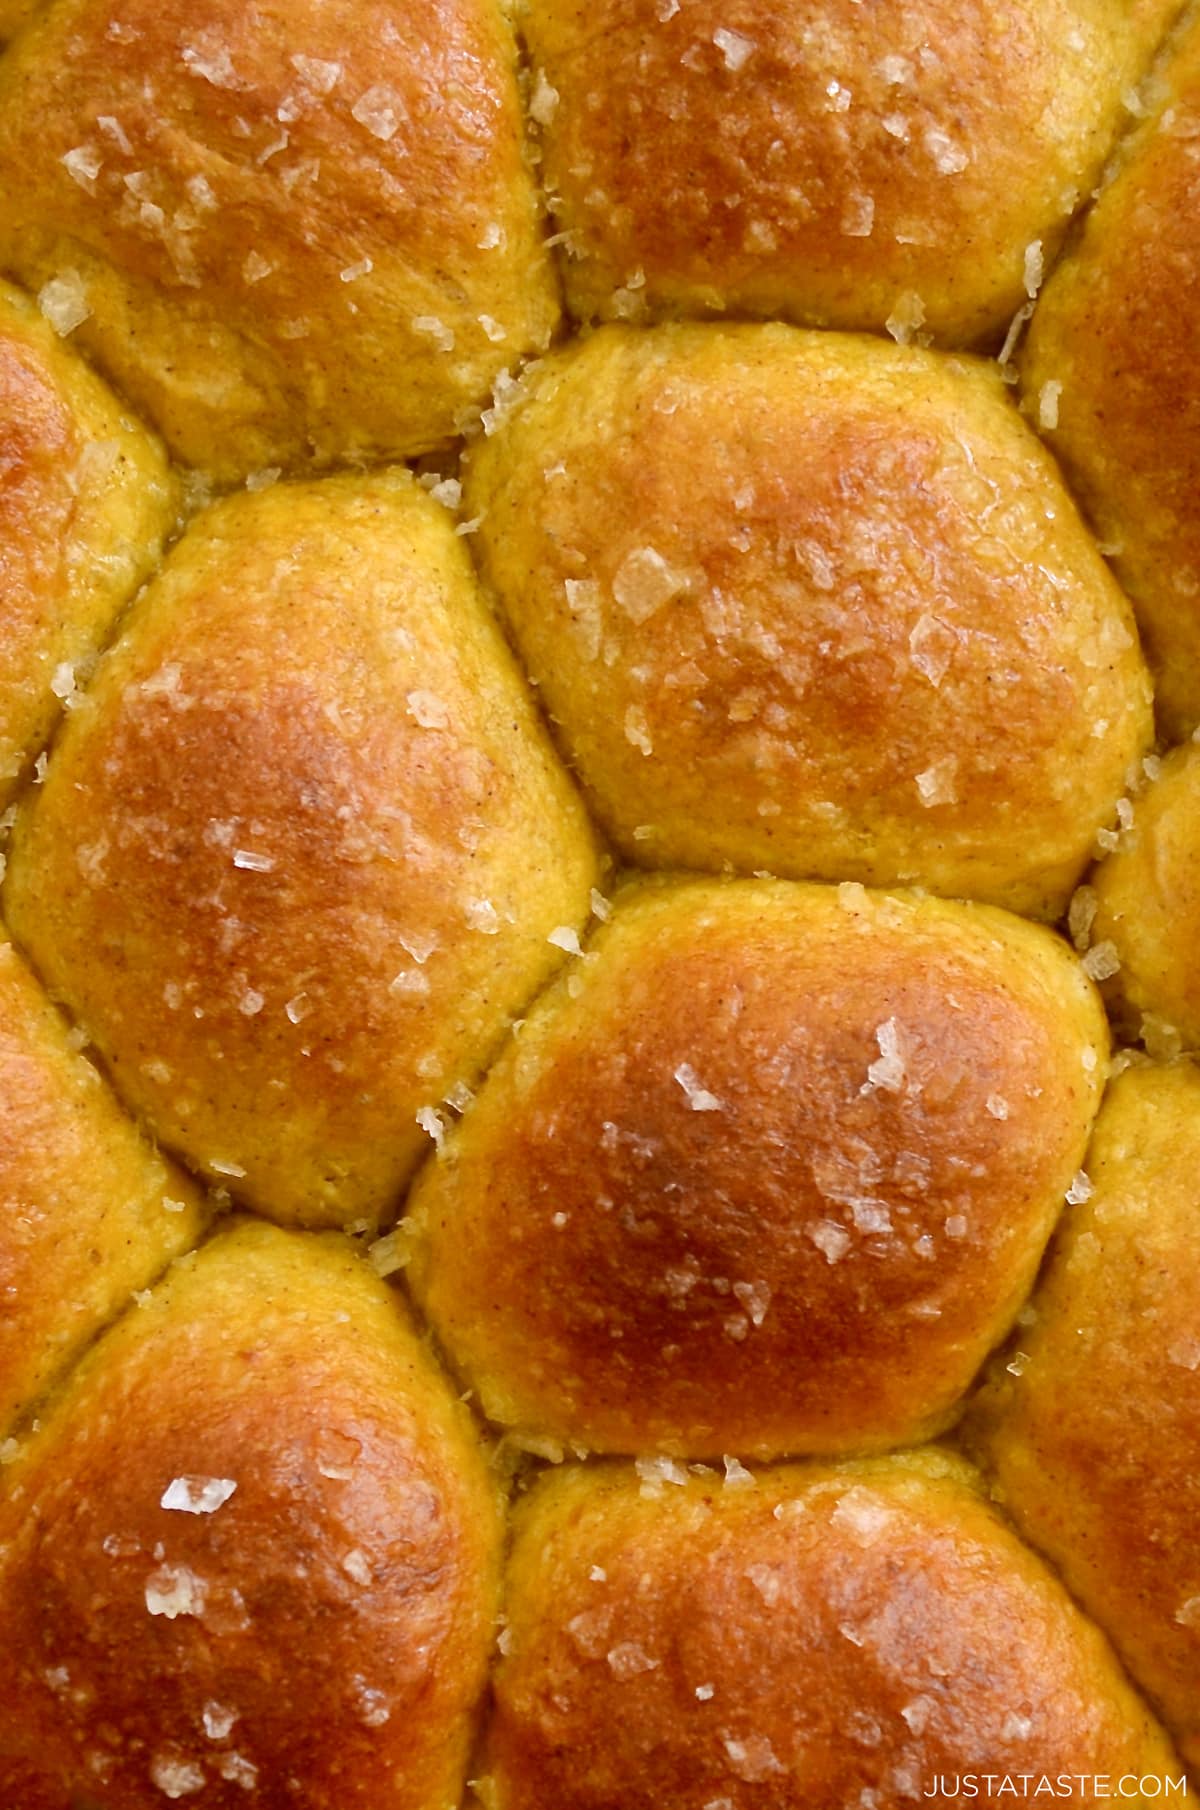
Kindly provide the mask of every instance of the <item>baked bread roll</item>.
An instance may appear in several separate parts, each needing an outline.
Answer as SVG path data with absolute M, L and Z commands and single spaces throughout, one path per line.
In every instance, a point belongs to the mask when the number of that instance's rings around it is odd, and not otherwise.
M 512 1018 L 564 958 L 552 933 L 584 922 L 597 863 L 590 833 L 474 584 L 469 561 L 445 512 L 404 471 L 234 496 L 196 520 L 141 598 L 54 751 L 43 785 L 28 793 L 14 837 L 4 901 L 8 921 L 57 995 L 71 1006 L 136 1110 L 202 1173 L 274 1218 L 309 1225 L 378 1221 L 430 1145 L 443 1095 L 471 1081 Z
M 0 638 L 0 808 L 8 803 L 27 764 L 43 749 L 62 703 L 75 704 L 97 648 L 106 640 L 119 611 L 156 564 L 177 508 L 176 486 L 158 444 L 58 339 L 26 296 L 0 282 L 0 579 L 3 634 Z
M 1194 1805 L 1198 1731 L 1187 1170 L 1200 1113 L 1189 1049 L 1195 862 L 1187 733 L 1197 718 L 1191 300 L 1196 14 L 1165 0 L 545 0 L 1 1 L 0 364 L 0 1810 L 895 1810 L 1008 1796 Z
M 1192 1767 L 1200 1763 L 1200 1561 L 1193 1535 L 1200 1499 L 1200 1344 L 1194 1259 L 1197 1165 L 1200 1161 L 1200 1073 L 1191 1065 L 1132 1068 L 1115 1082 L 1099 1121 L 1088 1161 L 1091 1191 L 1072 1205 L 1015 1346 L 1004 1353 L 972 1412 L 972 1441 L 994 1474 L 1002 1502 L 1028 1537 L 1055 1561 L 1076 1597 L 1110 1634 L 1127 1668 L 1157 1705 Z
M 1200 748 L 1185 747 L 1173 750 L 1131 808 L 1130 820 L 1116 847 L 1095 870 L 1090 887 L 1076 908 L 1082 933 L 1085 923 L 1094 965 L 1106 976 L 1105 984 L 1113 1009 L 1127 1034 L 1158 1055 L 1178 1054 L 1181 1048 L 1200 1048 Z
M 1038 418 L 1078 489 L 1140 615 L 1147 653 L 1155 670 L 1159 714 L 1168 740 L 1178 741 L 1200 722 L 1200 530 L 1194 501 L 1200 478 L 1200 378 L 1193 355 L 1191 323 L 1200 300 L 1200 253 L 1193 228 L 1200 191 L 1193 146 L 1200 123 L 1200 30 L 1193 20 L 1150 91 L 1150 113 L 1123 152 L 1117 172 L 1088 215 L 1077 243 L 1054 272 L 1032 322 L 1022 378 L 1027 407 Z
M 1151 733 L 1147 684 L 1129 612 L 1044 451 L 1018 421 L 994 369 L 856 338 L 744 326 L 605 331 L 537 366 L 500 428 L 468 458 L 465 505 L 479 524 L 481 564 L 595 810 L 626 861 L 928 887 L 1057 918 Z
M 544 1483 L 518 1510 L 505 1607 L 507 1653 L 499 1664 L 482 1794 L 487 1810 L 701 1809 L 716 1802 L 741 1810 L 850 1803 L 893 1807 L 939 1794 L 966 1803 L 956 1788 L 963 1776 L 1106 1774 L 1147 1780 L 1146 1795 L 1125 1789 L 1129 1802 L 1151 1803 L 1177 1768 L 1165 1739 L 1127 1684 L 1110 1651 L 1058 1583 L 1000 1521 L 965 1465 L 934 1452 L 867 1463 L 694 1474 L 678 1467 L 568 1469 Z M 1101 1802 L 1086 1781 L 1070 1795 L 1077 1804 Z
M 8 1475 L 0 1516 L 0 1641 L 5 1710 L 0 1721 L 0 1793 L 16 1810 L 59 1810 L 67 1804 L 154 1810 L 169 1798 L 227 1809 L 300 1801 L 318 1810 L 452 1804 L 460 1793 L 493 1630 L 500 1536 L 497 1493 L 469 1419 L 383 1286 L 343 1244 L 242 1222 L 184 1261 L 87 1356 Z
M 521 13 L 537 76 L 533 102 L 556 224 L 566 235 L 564 274 L 570 306 L 578 318 L 719 312 L 778 315 L 809 325 L 927 332 L 959 346 L 1002 332 L 1097 175 L 1120 119 L 1121 95 L 1133 86 L 1179 0 L 1038 0 L 922 0 L 901 10 L 827 0 L 522 0 Z
M 632 887 L 577 967 L 536 1005 L 456 1134 L 416 1182 L 405 1223 L 411 1280 L 440 1340 L 494 1421 L 575 1447 L 700 1457 L 850 1451 L 914 1443 L 939 1431 L 1020 1306 L 1084 1152 L 1106 1054 L 1106 1030 L 1094 993 L 1067 951 L 1046 933 L 995 911 L 782 883 L 694 883 Z
M 0 939 L 0 1276 L 4 1309 L 0 1317 L 0 1443 L 68 1361 L 175 1257 L 189 1250 L 204 1234 L 208 1215 L 195 1183 L 159 1155 L 128 1118 L 10 943 Z
M 500 372 L 551 335 L 559 311 L 523 148 L 514 42 L 500 0 L 452 0 L 378 8 L 368 0 L 312 0 L 271 12 L 244 0 L 208 0 L 182 8 L 141 0 L 55 0 L 4 58 L 0 88 L 0 262 L 36 292 L 56 283 L 80 342 L 154 422 L 178 457 L 228 480 L 262 468 L 408 455 L 445 443 L 476 415 Z

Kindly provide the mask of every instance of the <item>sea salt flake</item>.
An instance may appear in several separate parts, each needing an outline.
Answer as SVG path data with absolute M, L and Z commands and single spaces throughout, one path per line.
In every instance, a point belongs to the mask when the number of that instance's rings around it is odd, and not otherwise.
M 959 638 L 955 631 L 938 618 L 927 612 L 921 615 L 908 637 L 913 667 L 937 690 L 940 686 L 959 644 Z
M 170 1481 L 159 1502 L 163 1509 L 197 1515 L 209 1515 L 214 1513 L 230 1499 L 237 1489 L 237 1481 L 226 1478 L 191 1476 L 179 1476 Z
M 876 1027 L 875 1034 L 880 1053 L 879 1058 L 869 1065 L 866 1080 L 859 1089 L 860 1096 L 867 1096 L 881 1090 L 893 1093 L 901 1092 L 907 1077 L 907 1069 L 901 1041 L 901 1032 L 897 1019 L 893 1017 Z
M 401 96 L 391 86 L 377 83 L 360 95 L 351 108 L 351 116 L 377 139 L 388 143 L 407 119 L 407 113 Z
M 225 1706 L 214 1700 L 210 1700 L 203 1706 L 201 1719 L 205 1734 L 211 1740 L 222 1740 L 228 1737 L 239 1718 L 239 1711 Z
M 942 127 L 929 126 L 924 133 L 922 142 L 940 174 L 959 174 L 969 166 L 970 158 L 966 150 L 954 141 Z
M 649 1499 L 654 1499 L 662 1495 L 664 1485 L 669 1484 L 680 1488 L 687 1484 L 687 1473 L 683 1466 L 667 1456 L 636 1458 L 634 1469 L 640 1480 L 640 1496 Z
M 1059 400 L 1062 393 L 1063 385 L 1060 381 L 1048 380 L 1041 387 L 1038 394 L 1038 423 L 1043 430 L 1055 430 L 1059 425 Z
M 446 352 L 453 351 L 455 346 L 455 334 L 438 315 L 421 315 L 413 317 L 411 324 L 414 332 L 431 339 L 439 350 Z
M 1071 899 L 1068 914 L 1068 927 L 1075 948 L 1081 952 L 1087 950 L 1091 929 L 1098 911 L 1099 903 L 1098 895 L 1094 888 L 1085 885 L 1077 888 Z
M 752 1473 L 734 1455 L 725 1454 L 722 1460 L 724 1471 L 723 1484 L 725 1488 L 742 1490 L 756 1487 L 757 1481 Z
M 947 755 L 916 775 L 915 781 L 921 804 L 926 808 L 957 802 L 957 756 Z
M 745 1311 L 754 1327 L 758 1327 L 763 1324 L 771 1302 L 772 1290 L 766 1282 L 734 1282 L 732 1290 L 733 1294 Z
M 613 596 L 620 608 L 639 626 L 686 589 L 687 577 L 673 568 L 654 547 L 644 546 L 629 552 L 614 575 L 612 586 Z
M 710 1683 L 705 1683 L 695 1687 L 694 1695 L 698 1701 L 705 1702 L 711 1701 L 715 1693 L 715 1687 Z
M 637 1642 L 627 1641 L 614 1646 L 606 1655 L 608 1665 L 616 1677 L 622 1681 L 659 1668 L 661 1661 L 650 1657 Z
M 273 857 L 259 851 L 236 848 L 232 852 L 232 862 L 234 867 L 243 870 L 264 873 L 273 871 L 275 864 Z
M 766 1564 L 752 1564 L 746 1568 L 745 1576 L 754 1587 L 768 1608 L 774 1608 L 778 1603 L 782 1590 L 782 1584 L 777 1568 Z
M 247 987 L 243 992 L 238 1001 L 238 1009 L 245 1016 L 250 1017 L 258 1015 L 262 1011 L 265 1004 L 265 996 L 256 989 Z
M 674 1079 L 683 1090 L 692 1110 L 698 1112 L 708 1112 L 724 1110 L 725 1104 L 719 1097 L 706 1089 L 699 1083 L 695 1070 L 687 1063 L 679 1065 L 674 1072 Z
M 204 1789 L 206 1782 L 205 1773 L 200 1766 L 172 1755 L 159 1755 L 153 1756 L 148 1773 L 153 1784 L 169 1799 L 179 1799 Z
M 1110 978 L 1119 971 L 1121 964 L 1115 944 L 1110 940 L 1104 940 L 1097 944 L 1087 952 L 1082 961 L 1083 970 L 1093 981 L 1101 982 Z
M 342 63 L 335 61 L 329 61 L 309 56 L 302 53 L 293 53 L 288 60 L 309 88 L 319 95 L 327 95 L 337 85 L 342 73 Z
M 767 1737 L 755 1734 L 740 1740 L 729 1737 L 724 1737 L 724 1747 L 730 1768 L 740 1780 L 753 1784 L 763 1782 L 772 1776 L 783 1774 L 785 1769 L 779 1762 Z
M 1065 1196 L 1066 1201 L 1072 1205 L 1083 1204 L 1091 1198 L 1094 1192 L 1094 1185 L 1085 1170 L 1079 1170 L 1075 1176 Z
M 59 337 L 66 337 L 83 323 L 91 314 L 83 279 L 77 270 L 68 268 L 46 282 L 38 292 L 37 301 L 40 312 Z
M 757 48 L 757 41 L 750 37 L 735 30 L 719 27 L 712 33 L 712 41 L 722 55 L 726 68 L 730 71 L 736 73 L 744 67 Z
M 427 1106 L 419 1109 L 415 1115 L 415 1122 L 434 1142 L 439 1151 L 443 1144 L 446 1132 L 446 1124 L 441 1115 L 434 1107 Z
M 885 323 L 887 331 L 898 344 L 907 345 L 911 343 L 926 319 L 926 309 L 922 298 L 916 291 L 903 291 L 898 297 Z
M 875 215 L 875 202 L 873 196 L 858 194 L 848 198 L 844 207 L 841 220 L 841 232 L 846 236 L 865 238 L 872 235 Z
M 990 1093 L 986 1099 L 985 1106 L 989 1115 L 998 1120 L 1007 1120 L 1010 1110 L 1008 1102 L 1003 1096 L 996 1093 Z
M 528 112 L 535 123 L 542 127 L 549 127 L 556 114 L 559 102 L 559 93 L 549 81 L 543 70 L 538 69 L 529 103 Z
M 489 899 L 467 899 L 465 906 L 465 914 L 468 928 L 481 934 L 494 935 L 498 934 L 500 929 L 499 913 Z
M 1200 1595 L 1188 1598 L 1175 1613 L 1174 1619 L 1177 1624 L 1190 1628 L 1200 1627 Z
M 820 1220 L 805 1228 L 807 1237 L 825 1257 L 828 1264 L 836 1264 L 850 1248 L 852 1242 L 849 1233 L 841 1224 L 828 1220 Z
M 857 1484 L 840 1497 L 831 1515 L 831 1523 L 847 1530 L 869 1543 L 877 1539 L 891 1524 L 894 1518 L 892 1509 L 869 1490 Z
M 914 1734 L 919 1736 L 926 1730 L 931 1716 L 937 1706 L 935 1699 L 922 1693 L 901 1708 L 900 1714 Z
M 550 932 L 547 938 L 548 943 L 570 954 L 579 956 L 583 953 L 579 939 L 578 932 L 571 926 L 559 926 Z
M 1036 298 L 1044 280 L 1044 261 L 1042 241 L 1036 240 L 1026 246 L 1024 254 L 1024 285 L 1027 296 L 1031 299 Z
M 448 727 L 450 720 L 449 708 L 438 695 L 428 690 L 419 689 L 408 692 L 406 701 L 409 713 L 420 728 L 441 730 Z
M 255 285 L 271 275 L 275 267 L 270 261 L 266 259 L 256 250 L 251 250 L 247 255 L 242 266 L 242 276 L 247 285 Z
M 181 44 L 181 59 L 191 73 L 218 88 L 233 89 L 239 86 L 239 80 L 228 49 L 213 32 L 198 33 L 193 42 Z
M 103 166 L 103 159 L 94 145 L 89 144 L 75 147 L 63 154 L 60 160 L 74 181 L 87 192 L 94 194 L 96 180 Z
M 373 1581 L 373 1573 L 366 1555 L 358 1548 L 352 1548 L 341 1559 L 342 1568 L 353 1581 L 364 1587 L 369 1587 Z
M 371 273 L 374 268 L 373 259 L 368 255 L 364 255 L 360 260 L 340 270 L 339 277 L 341 282 L 347 284 L 352 283 Z
M 653 755 L 653 746 L 644 709 L 636 705 L 629 705 L 626 710 L 624 718 L 624 738 L 641 753 L 644 758 Z
M 201 1619 L 206 1604 L 207 1594 L 207 1582 L 185 1566 L 164 1563 L 147 1579 L 144 1588 L 144 1598 L 148 1613 L 174 1620 L 183 1614 Z

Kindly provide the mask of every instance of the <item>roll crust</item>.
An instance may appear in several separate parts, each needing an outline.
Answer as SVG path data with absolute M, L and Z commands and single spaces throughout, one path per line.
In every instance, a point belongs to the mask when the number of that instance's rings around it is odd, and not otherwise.
M 685 327 L 642 333 L 610 327 L 536 367 L 505 426 L 470 455 L 466 492 L 485 572 L 598 815 L 629 862 L 927 887 L 1054 919 L 1061 911 L 1151 734 L 1148 686 L 1130 613 L 1044 451 L 1018 421 L 994 369 L 868 340 L 767 327 Z
M 8 940 L 0 940 L 0 1301 L 0 1440 L 90 1339 L 173 1259 L 198 1242 L 206 1223 L 205 1202 L 192 1180 L 162 1158 L 124 1115 L 93 1065 L 74 1048 L 68 1029 Z
M 1200 201 L 1200 173 L 1192 153 L 1200 119 L 1200 27 L 1193 22 L 1155 83 L 1153 111 L 1128 146 L 1115 176 L 1088 215 L 1080 237 L 1052 274 L 1031 324 L 1022 377 L 1027 407 L 1044 422 L 1053 451 L 1062 459 L 1136 607 L 1155 679 L 1158 713 L 1168 740 L 1179 741 L 1200 722 L 1200 526 L 1194 501 L 1200 481 L 1200 383 L 1191 324 L 1200 305 L 1200 249 L 1192 227 Z
M 70 703 L 121 608 L 158 562 L 164 536 L 174 523 L 178 495 L 160 446 L 55 335 L 25 295 L 0 282 L 0 808 L 9 801 L 26 766 L 47 740 L 64 697 Z
M 1035 284 L 1025 254 L 1050 260 L 1071 212 L 1094 182 L 1122 119 L 1121 96 L 1136 82 L 1178 0 L 1133 7 L 1113 1 L 922 0 L 899 11 L 826 0 L 524 0 L 523 24 L 537 73 L 532 112 L 541 125 L 550 203 L 567 238 L 564 274 L 570 308 L 580 318 L 721 312 L 777 315 L 811 326 L 925 331 L 959 346 L 998 334 Z
M 644 1482 L 624 1467 L 566 1471 L 543 1483 L 519 1510 L 506 1599 L 508 1655 L 499 1664 L 484 1795 L 490 1810 L 699 1810 L 715 1801 L 743 1810 L 864 1802 L 895 1810 L 931 1791 L 935 1779 L 973 1773 L 1180 1775 L 1169 1746 L 1125 1681 L 1108 1648 L 1055 1580 L 987 1507 L 967 1466 L 934 1453 L 838 1467 L 781 1468 L 723 1483 L 713 1474 Z M 1085 1783 L 1073 1801 L 1102 1801 Z
M 21 37 L 0 72 L 0 260 L 33 289 L 64 280 L 78 300 L 80 341 L 160 429 L 177 456 L 229 480 L 261 468 L 409 455 L 446 442 L 489 397 L 497 373 L 550 335 L 559 311 L 524 153 L 512 33 L 498 0 L 453 0 L 385 6 L 374 0 L 309 0 L 286 7 L 249 0 L 130 0 L 115 21 L 108 0 L 56 0 Z
M 408 1810 L 458 1801 L 492 1633 L 499 1554 L 498 1498 L 469 1421 L 386 1289 L 345 1244 L 244 1222 L 183 1263 L 87 1357 L 11 1475 L 0 1515 L 0 1670 L 6 1711 L 0 1727 L 0 1787 L 23 1810 L 61 1810 L 66 1802 L 154 1810 L 173 1797 L 227 1810 L 302 1802 L 308 1810 Z
M 405 1222 L 411 1281 L 443 1344 L 492 1417 L 533 1436 L 609 1451 L 713 1455 L 836 1452 L 914 1442 L 940 1428 L 1020 1306 L 1082 1154 L 1099 1095 L 1107 1035 L 1096 996 L 1066 949 L 1048 934 L 996 912 L 784 883 L 697 883 L 631 888 L 578 968 L 537 1003 L 439 1160 L 418 1177 Z
M 971 1441 L 994 1476 L 1000 1497 L 1024 1534 L 1057 1564 L 1073 1593 L 1109 1634 L 1134 1678 L 1157 1704 L 1190 1766 L 1200 1765 L 1200 1564 L 1194 1535 L 1200 1504 L 1200 1288 L 1195 1275 L 1195 1178 L 1200 1157 L 1200 1072 L 1188 1062 L 1171 1068 L 1132 1068 L 1112 1084 L 1087 1161 L 1093 1191 L 1065 1219 L 1017 1346 L 997 1363 L 968 1423 Z
M 555 760 L 445 512 L 403 472 L 275 489 L 228 499 L 195 522 L 145 593 L 25 805 L 14 836 L 6 895 L 9 920 L 52 987 L 91 1033 L 123 1096 L 202 1172 L 270 1216 L 309 1225 L 374 1220 L 386 1213 L 438 1128 L 437 1105 L 453 1084 L 470 1081 L 514 1015 L 563 958 L 550 933 L 585 918 L 596 856 L 582 810 Z

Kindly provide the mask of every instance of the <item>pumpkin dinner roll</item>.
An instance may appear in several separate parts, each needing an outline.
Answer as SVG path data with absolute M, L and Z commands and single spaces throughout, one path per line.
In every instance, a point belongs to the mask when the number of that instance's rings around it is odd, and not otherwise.
M 1129 611 L 1045 452 L 1017 416 L 993 367 L 862 339 L 746 325 L 608 329 L 534 367 L 502 428 L 472 451 L 465 488 L 484 570 L 596 812 L 628 861 L 643 865 L 755 871 L 877 884 L 914 883 L 1053 919 L 1061 913 L 1151 731 L 1148 685 Z
M 160 429 L 179 458 L 230 479 L 258 468 L 413 454 L 446 441 L 488 396 L 501 369 L 550 336 L 559 310 L 525 155 L 512 34 L 500 0 L 298 0 L 288 7 L 222 0 L 52 0 L 0 67 L 0 263 L 35 290 L 60 331 L 76 336 Z
M 1180 740 L 1200 721 L 1200 518 L 1194 504 L 1200 481 L 1200 380 L 1191 325 L 1200 306 L 1200 244 L 1193 226 L 1200 206 L 1200 170 L 1193 152 L 1200 125 L 1200 24 L 1194 19 L 1153 88 L 1154 106 L 1041 297 L 1032 323 L 1022 371 L 1026 401 L 1072 478 L 1138 610 L 1157 684 L 1157 705 L 1169 739 Z
M 5 901 L 11 925 L 47 981 L 92 1036 L 125 1099 L 198 1169 L 268 1215 L 309 1225 L 376 1219 L 393 1200 L 439 1125 L 436 1103 L 473 1075 L 514 1015 L 563 958 L 549 938 L 586 919 L 596 857 L 583 813 L 545 738 L 445 511 L 403 471 L 241 493 L 198 517 L 140 600 L 52 754 L 44 785 L 29 793 L 14 835 Z
M 62 345 L 27 297 L 0 282 L 0 806 L 7 802 L 23 769 L 45 743 L 63 700 L 70 705 L 92 658 L 126 600 L 154 566 L 175 513 L 176 492 L 160 448 L 72 352 Z
M 158 1810 L 166 1798 L 233 1810 L 249 1803 L 319 1810 L 444 1810 L 459 1798 L 494 1631 L 500 1531 L 497 1491 L 469 1419 L 385 1287 L 336 1235 L 304 1237 L 245 1221 L 187 1259 L 89 1353 L 12 1469 L 0 1510 L 0 1788 L 5 1803 L 28 1810 L 105 1805 L 110 1810 Z
M 934 1796 L 960 1804 L 988 1795 L 981 1776 L 1041 1778 L 1075 1774 L 1078 1784 L 1059 1793 L 1088 1806 L 1108 1796 L 1104 1774 L 1127 1781 L 1122 1800 L 1140 1805 L 1158 1799 L 1181 1772 L 1168 1743 L 1126 1682 L 1106 1644 L 1045 1567 L 1000 1522 L 962 1461 L 930 1452 L 873 1462 L 748 1472 L 730 1460 L 724 1478 L 668 1466 L 572 1468 L 549 1477 L 519 1506 L 482 1796 L 488 1810 L 812 1810 L 847 1805 L 896 1810 Z
M 622 894 L 592 950 L 536 1004 L 441 1155 L 416 1181 L 402 1233 L 412 1283 L 446 1350 L 491 1417 L 524 1433 L 600 1450 L 684 1455 L 828 1453 L 912 1442 L 944 1427 L 983 1358 L 1013 1322 L 1083 1154 L 1104 1067 L 1106 1032 L 1096 995 L 1069 951 L 1050 933 L 989 909 L 776 882 L 643 882 Z
M 1106 977 L 1106 990 L 1130 1034 L 1144 1036 L 1148 1048 L 1162 1055 L 1200 1047 L 1200 748 L 1191 746 L 1175 750 L 1164 760 L 1154 780 L 1132 805 L 1132 815 L 1114 850 L 1095 871 L 1090 892 L 1083 892 L 1074 911 L 1083 914 L 1092 945 L 1092 965 Z
M 866 6 L 847 0 L 523 0 L 521 16 L 536 74 L 530 109 L 541 130 L 549 202 L 566 239 L 565 276 L 570 307 L 579 318 L 731 312 L 783 316 L 808 325 L 883 329 L 905 337 L 923 329 L 956 345 L 998 333 L 1035 287 L 1071 213 L 1090 188 L 1123 118 L 1121 95 L 1135 82 L 1179 0 L 919 0 L 904 6 Z
M 1015 1349 L 1004 1352 L 971 1415 L 971 1439 L 994 1473 L 1002 1499 L 1024 1533 L 1054 1560 L 1076 1597 L 1108 1631 L 1129 1671 L 1157 1705 L 1191 1766 L 1200 1766 L 1200 1555 L 1194 1534 L 1200 1509 L 1200 1290 L 1196 1262 L 1197 1173 L 1200 1168 L 1200 1071 L 1186 1063 L 1166 1068 L 1131 1068 L 1114 1083 L 1099 1120 L 1087 1164 L 1091 1186 L 1069 1211 Z
M 9 942 L 0 939 L 0 1302 L 0 1438 L 82 1346 L 170 1261 L 196 1242 L 204 1226 L 204 1211 L 194 1184 L 162 1159 L 133 1126 Z

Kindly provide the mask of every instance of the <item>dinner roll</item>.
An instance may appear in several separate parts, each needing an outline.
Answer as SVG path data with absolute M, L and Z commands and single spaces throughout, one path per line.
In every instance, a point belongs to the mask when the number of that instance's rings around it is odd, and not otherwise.
M 1105 1643 L 1056 1581 L 990 1510 L 967 1466 L 932 1452 L 877 1462 L 763 1471 L 753 1478 L 731 1460 L 725 1478 L 658 1465 L 568 1470 L 543 1483 L 519 1509 L 506 1598 L 507 1627 L 486 1754 L 488 1810 L 713 1810 L 801 1810 L 838 1805 L 895 1810 L 936 1793 L 958 1803 L 962 1775 L 1107 1775 L 1149 1779 L 1146 1797 L 1126 1789 L 1126 1802 L 1152 1802 L 1181 1770 L 1166 1740 L 1128 1686 Z M 1091 1805 L 1102 1797 L 1085 1781 L 1071 1801 Z
M 1140 614 L 1147 650 L 1156 675 L 1158 709 L 1168 738 L 1178 741 L 1200 721 L 1200 517 L 1194 503 L 1200 480 L 1200 371 L 1194 353 L 1192 322 L 1200 305 L 1200 245 L 1193 227 L 1200 201 L 1200 170 L 1193 153 L 1200 122 L 1200 21 L 1194 21 L 1153 90 L 1154 109 L 1129 146 L 1118 172 L 1088 215 L 1081 235 L 1054 273 L 1032 319 L 1023 376 L 1027 406 L 1040 422 L 1084 501 Z
M 55 313 L 158 426 L 179 458 L 230 479 L 259 468 L 411 454 L 447 441 L 488 397 L 498 373 L 550 335 L 559 311 L 525 156 L 511 30 L 500 0 L 395 0 L 305 0 L 270 10 L 244 0 L 121 0 L 53 0 L 0 66 L 0 263 L 53 301 Z
M 533 1009 L 443 1153 L 417 1180 L 403 1229 L 411 1279 L 440 1339 L 492 1418 L 533 1436 L 610 1451 L 662 1450 L 689 1456 L 844 1451 L 905 1443 L 938 1431 L 1021 1305 L 1084 1149 L 1100 1089 L 1107 1035 L 1095 993 L 1067 949 L 1049 933 L 992 910 L 783 883 L 695 881 L 631 887 L 587 954 Z
M 1019 420 L 993 367 L 866 340 L 769 326 L 681 326 L 646 332 L 611 327 L 536 367 L 502 427 L 470 457 L 466 495 L 485 572 L 598 815 L 628 861 L 890 884 L 911 882 L 1050 918 L 1060 914 L 1151 730 L 1148 687 L 1129 611 L 1043 449 Z
M 26 296 L 0 282 L 0 807 L 9 801 L 24 767 L 45 744 L 62 701 L 74 702 L 76 685 L 126 600 L 156 564 L 175 513 L 176 491 L 158 444 L 57 338 Z
M 0 1439 L 83 1345 L 174 1258 L 194 1245 L 204 1229 L 205 1213 L 195 1184 L 159 1156 L 122 1113 L 96 1069 L 78 1052 L 78 1044 L 10 943 L 0 939 L 0 1303 Z
M 93 1037 L 124 1098 L 201 1171 L 271 1217 L 312 1225 L 376 1219 L 390 1205 L 438 1128 L 437 1102 L 475 1074 L 512 1017 L 563 958 L 550 935 L 585 918 L 596 865 L 589 828 L 530 706 L 523 684 L 476 589 L 468 558 L 446 512 L 403 471 L 241 493 L 198 518 L 141 598 L 81 707 L 68 717 L 42 786 L 29 794 L 14 836 L 6 895 L 9 922 L 49 983 Z
M 570 309 L 580 318 L 730 312 L 783 316 L 807 325 L 920 331 L 959 345 L 997 334 L 1035 286 L 1072 212 L 1093 183 L 1123 117 L 1120 96 L 1135 82 L 1177 0 L 917 0 L 904 6 L 865 6 L 849 0 L 523 0 L 524 25 L 536 72 L 530 110 L 541 131 L 550 204 L 566 240 L 564 272 Z
M 1072 1207 L 1016 1345 L 997 1365 L 972 1419 L 973 1438 L 994 1472 L 1003 1501 L 1025 1533 L 1054 1560 L 1075 1595 L 1109 1632 L 1126 1666 L 1158 1705 L 1190 1765 L 1200 1766 L 1200 1554 L 1194 1534 L 1200 1509 L 1200 1286 L 1195 1267 L 1196 1177 L 1200 1162 L 1200 1072 L 1184 1063 L 1173 1068 L 1131 1068 L 1116 1081 L 1102 1112 L 1087 1165 L 1092 1190 Z
M 1090 892 L 1084 893 L 1075 909 L 1087 925 L 1092 946 L 1089 960 L 1104 977 L 1115 1009 L 1132 1037 L 1143 1036 L 1152 1052 L 1163 1055 L 1200 1047 L 1200 748 L 1193 746 L 1175 750 L 1162 764 L 1159 774 L 1132 806 L 1132 816 L 1115 849 L 1096 870 Z
M 338 1237 L 305 1238 L 246 1221 L 184 1261 L 87 1356 L 10 1475 L 0 1510 L 0 1794 L 16 1810 L 95 1806 L 158 1810 L 168 1798 L 215 1810 L 300 1803 L 308 1810 L 438 1810 L 458 1800 L 493 1632 L 499 1539 L 498 1496 L 469 1420 L 386 1289 Z

